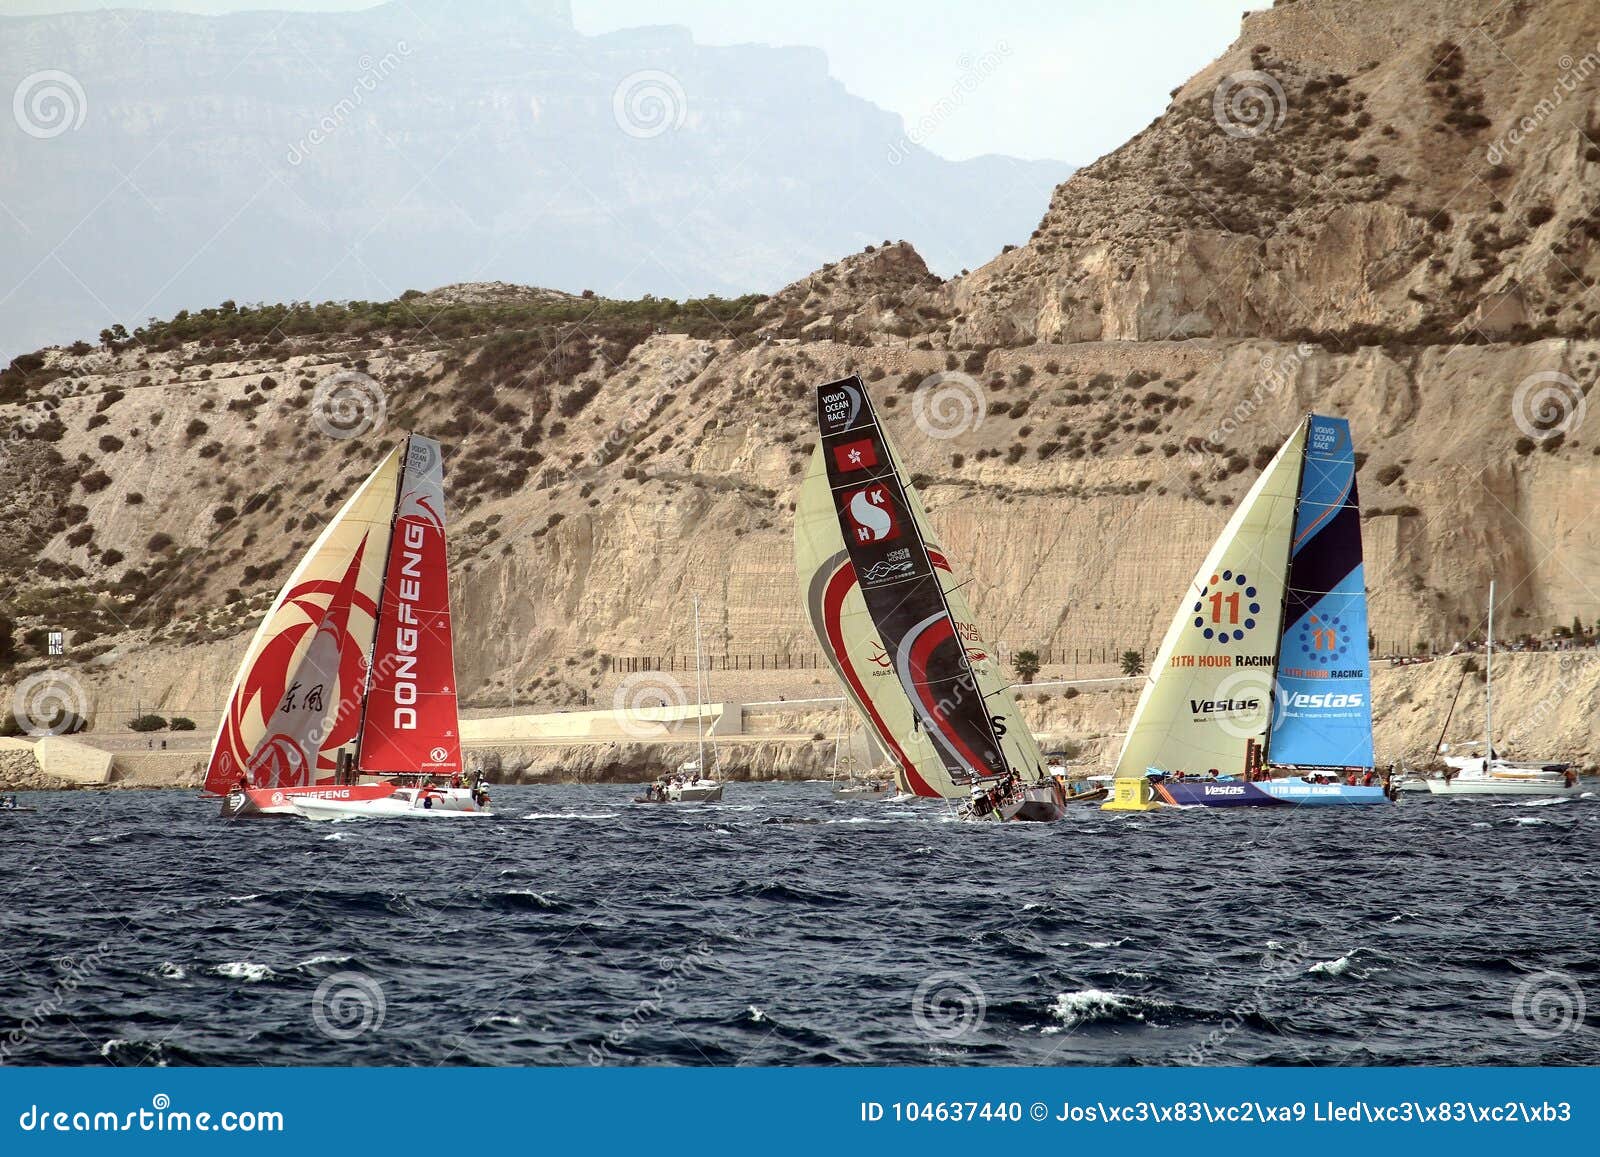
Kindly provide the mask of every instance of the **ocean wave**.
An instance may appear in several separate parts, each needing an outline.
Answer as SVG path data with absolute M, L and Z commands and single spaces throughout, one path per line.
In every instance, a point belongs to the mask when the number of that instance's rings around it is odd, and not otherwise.
M 1040 1032 L 1049 1035 L 1090 1023 L 1123 1021 L 1143 1022 L 1148 1011 L 1169 1006 L 1167 1002 L 1154 998 L 1137 996 L 1089 987 L 1072 992 L 1057 994 L 1048 1011 L 1053 1018 L 1061 1023 L 1044 1027 Z
M 1371 950 L 1359 946 L 1334 959 L 1314 962 L 1306 970 L 1307 975 L 1339 977 L 1349 974 L 1356 965 L 1357 957 L 1374 955 Z M 1370 973 L 1370 969 L 1358 974 L 1364 977 Z
M 242 980 L 249 983 L 254 983 L 278 979 L 278 974 L 268 965 L 246 962 L 228 962 L 214 966 L 211 971 L 215 974 L 230 979 Z

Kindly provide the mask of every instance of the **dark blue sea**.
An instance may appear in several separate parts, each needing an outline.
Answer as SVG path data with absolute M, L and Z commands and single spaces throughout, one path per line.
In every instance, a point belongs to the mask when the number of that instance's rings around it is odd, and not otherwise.
M 183 791 L 25 794 L 36 813 L 0 815 L 0 1049 L 7 1063 L 69 1065 L 397 1065 L 1600 1064 L 1599 805 L 1589 800 L 1545 804 L 1409 798 L 1394 808 L 1182 811 L 1126 816 L 1085 808 L 1055 826 L 957 824 L 940 804 L 838 803 L 816 784 L 730 785 L 723 806 L 634 806 L 621 786 L 500 787 L 495 821 L 220 822 L 214 805 Z

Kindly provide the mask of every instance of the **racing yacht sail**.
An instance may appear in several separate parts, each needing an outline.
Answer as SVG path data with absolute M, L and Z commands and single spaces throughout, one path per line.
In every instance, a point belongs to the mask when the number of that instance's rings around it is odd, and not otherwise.
M 354 803 L 390 796 L 397 784 L 372 777 L 461 771 L 451 640 L 444 532 L 442 454 L 437 441 L 414 435 L 386 457 L 330 522 L 286 582 L 247 649 L 227 701 L 207 768 L 204 793 L 224 798 L 223 815 L 297 814 L 297 803 L 315 800 Z M 437 789 L 425 791 L 427 810 L 448 810 L 462 801 Z M 481 810 L 475 796 L 463 810 Z
M 1267 765 L 1298 771 L 1372 768 L 1365 597 L 1354 454 L 1347 420 L 1312 414 L 1300 423 L 1243 499 L 1190 584 L 1151 666 L 1117 764 L 1114 796 L 1107 810 L 1143 810 L 1160 802 L 1220 806 L 1284 803 L 1377 803 L 1386 800 L 1382 788 L 1312 782 L 1327 775 L 1273 780 Z
M 970 799 L 975 816 L 1052 821 L 1061 815 L 1061 793 L 1046 771 L 1038 748 L 975 625 L 960 585 L 953 580 L 944 551 L 932 540 L 924 510 L 859 378 L 854 377 L 818 387 L 817 402 L 821 438 L 797 505 L 797 553 L 803 592 L 822 646 L 862 716 L 898 764 L 911 791 L 922 796 Z

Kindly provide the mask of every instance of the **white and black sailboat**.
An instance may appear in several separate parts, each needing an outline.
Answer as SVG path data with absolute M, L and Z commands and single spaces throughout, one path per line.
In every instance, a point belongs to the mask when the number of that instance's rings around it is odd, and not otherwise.
M 1064 803 L 1062 788 L 1046 772 L 1038 747 L 974 623 L 962 586 L 953 579 L 945 554 L 932 539 L 923 507 L 859 377 L 819 386 L 817 399 L 820 439 L 796 505 L 796 551 L 801 591 L 820 643 L 863 720 L 898 765 L 898 776 L 915 795 L 960 800 L 970 818 L 1043 821 L 1060 819 Z

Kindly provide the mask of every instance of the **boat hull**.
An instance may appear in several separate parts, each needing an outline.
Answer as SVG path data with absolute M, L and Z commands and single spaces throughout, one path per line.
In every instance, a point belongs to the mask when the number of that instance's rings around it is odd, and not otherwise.
M 359 818 L 452 819 L 492 818 L 494 814 L 489 808 L 480 806 L 471 790 L 459 788 L 418 791 L 414 789 L 396 790 L 391 788 L 390 793 L 380 798 L 342 799 L 300 797 L 292 801 L 295 812 L 304 818 L 320 821 Z
M 1297 779 L 1252 782 L 1236 781 L 1206 782 L 1166 781 L 1153 786 L 1157 797 L 1172 806 L 1239 807 L 1284 806 L 1371 806 L 1391 802 L 1381 786 L 1352 786 L 1341 784 L 1313 784 Z
M 1064 791 L 1054 780 L 1043 783 L 1036 783 L 1023 788 L 1016 796 L 1001 803 L 998 808 L 991 807 L 980 815 L 969 804 L 961 809 L 961 818 L 981 822 L 1009 822 L 1052 823 L 1060 820 L 1065 813 L 1066 799 Z
M 894 787 L 879 788 L 868 785 L 849 785 L 836 788 L 834 794 L 835 798 L 847 800 L 870 800 L 874 801 L 887 799 L 896 794 Z
M 301 815 L 296 806 L 296 800 L 368 801 L 386 798 L 396 789 L 392 783 L 373 783 L 369 784 L 235 789 L 222 798 L 221 817 L 227 819 L 285 818 Z
M 1448 782 L 1442 779 L 1431 779 L 1425 782 L 1428 792 L 1435 796 L 1489 796 L 1535 798 L 1576 798 L 1588 790 L 1580 783 L 1569 786 L 1561 783 L 1545 783 L 1504 780 L 1468 780 L 1454 779 Z
M 684 803 L 698 803 L 721 802 L 724 786 L 720 781 L 699 781 L 680 785 L 669 785 L 667 792 L 669 802 Z

